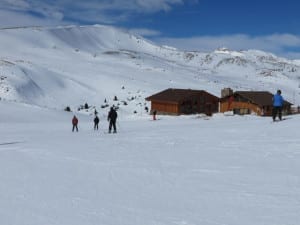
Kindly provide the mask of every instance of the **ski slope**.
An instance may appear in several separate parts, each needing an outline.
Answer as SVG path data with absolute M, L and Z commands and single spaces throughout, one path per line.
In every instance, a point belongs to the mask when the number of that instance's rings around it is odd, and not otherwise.
M 133 118 L 118 120 L 118 134 L 106 134 L 109 125 L 104 115 L 100 116 L 100 131 L 93 131 L 92 116 L 79 114 L 79 133 L 71 132 L 72 113 L 57 111 L 13 103 L 0 102 L 0 138 L 0 212 L 1 224 L 26 225 L 60 225 L 64 224 L 81 225 L 105 224 L 110 225 L 199 225 L 229 224 L 234 225 L 270 225 L 297 224 L 300 219 L 300 179 L 299 172 L 300 148 L 298 127 L 300 116 L 287 117 L 283 122 L 273 123 L 269 117 L 245 116 L 226 116 L 222 114 L 216 114 L 211 118 L 201 117 L 196 115 L 175 117 L 159 116 L 159 120 L 153 122 L 150 116 L 145 114 Z

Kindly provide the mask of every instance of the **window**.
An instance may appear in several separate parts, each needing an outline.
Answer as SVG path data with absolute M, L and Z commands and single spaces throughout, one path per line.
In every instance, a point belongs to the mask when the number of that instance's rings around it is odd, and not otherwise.
M 235 108 L 234 110 L 233 108 L 233 113 L 239 115 L 251 114 L 250 113 L 250 109 L 239 109 Z

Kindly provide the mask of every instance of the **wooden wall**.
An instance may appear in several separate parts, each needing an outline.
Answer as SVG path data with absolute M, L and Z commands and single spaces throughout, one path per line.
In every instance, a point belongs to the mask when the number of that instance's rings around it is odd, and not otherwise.
M 167 103 L 163 103 L 159 102 L 151 101 L 151 110 L 155 110 L 160 114 L 174 114 L 178 115 L 179 113 L 179 108 L 178 104 Z
M 249 109 L 250 111 L 250 113 L 256 113 L 258 115 L 263 115 L 263 109 L 256 105 L 251 103 L 245 102 L 234 102 L 234 101 L 229 105 L 228 101 L 225 101 L 220 103 L 220 112 L 232 111 L 234 109 Z
M 228 101 L 225 101 L 220 103 L 220 112 L 222 113 L 227 111 L 231 111 L 235 109 L 249 109 L 250 111 L 250 113 L 255 113 L 260 116 L 272 116 L 272 112 L 273 108 L 272 106 L 268 106 L 260 107 L 254 104 L 246 102 L 232 102 L 229 107 Z M 283 107 L 282 113 L 285 114 L 290 114 L 291 110 L 289 105 L 287 105 Z
M 210 95 L 204 93 L 204 94 L 195 95 L 188 98 L 184 100 L 179 103 L 166 102 L 162 102 L 153 100 L 151 102 L 151 111 L 155 110 L 160 114 L 171 114 L 176 115 L 185 114 L 204 113 L 208 115 L 211 115 L 218 112 L 218 99 Z

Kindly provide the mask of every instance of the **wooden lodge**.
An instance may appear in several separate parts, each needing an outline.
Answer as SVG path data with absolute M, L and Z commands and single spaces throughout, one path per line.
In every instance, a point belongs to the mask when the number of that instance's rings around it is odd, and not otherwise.
M 170 88 L 146 98 L 147 101 L 151 101 L 151 109 L 152 113 L 155 109 L 158 114 L 166 114 L 175 115 L 190 114 L 203 113 L 210 116 L 214 113 L 218 112 L 219 98 L 203 90 L 179 89 L 172 89 Z
M 223 89 L 222 92 L 222 97 L 220 100 L 220 112 L 232 111 L 236 114 L 240 114 L 241 115 L 254 113 L 261 116 L 272 116 L 273 105 L 272 100 L 273 96 L 270 92 L 262 91 L 238 91 L 233 93 L 231 89 Z M 291 105 L 293 104 L 285 100 L 283 108 L 283 114 L 291 114 Z

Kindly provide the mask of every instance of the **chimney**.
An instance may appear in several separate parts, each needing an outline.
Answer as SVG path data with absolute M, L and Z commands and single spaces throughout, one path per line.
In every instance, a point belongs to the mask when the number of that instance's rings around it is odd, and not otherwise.
M 221 90 L 221 98 L 223 98 L 229 96 L 233 94 L 233 90 L 230 88 L 225 88 Z

